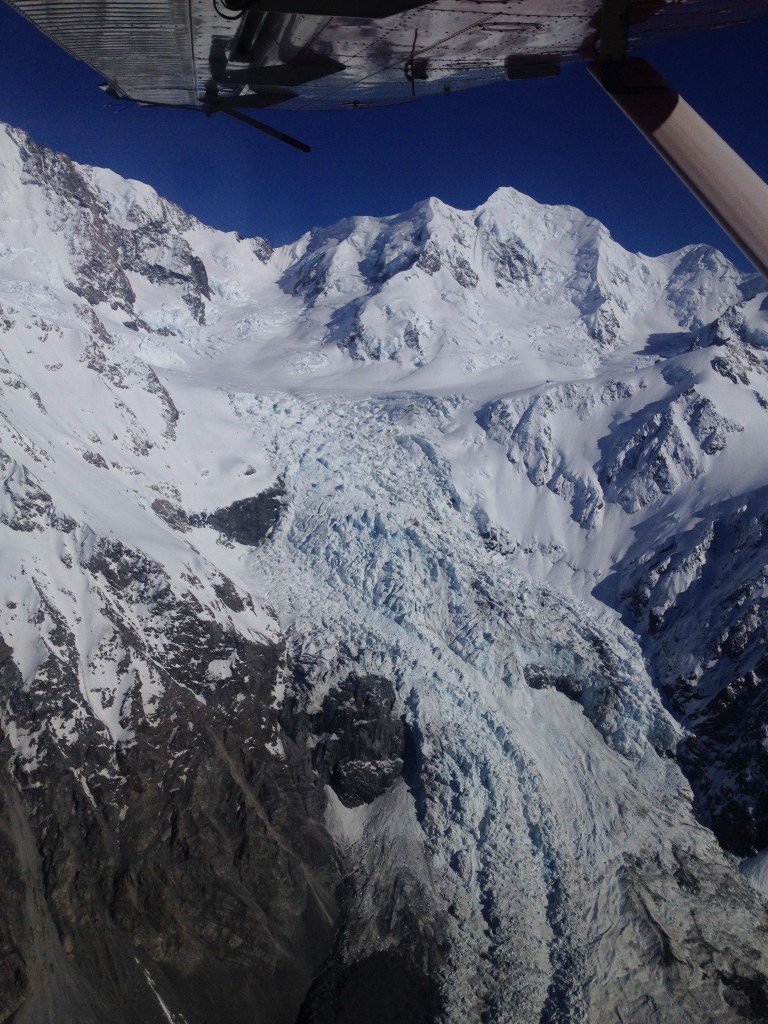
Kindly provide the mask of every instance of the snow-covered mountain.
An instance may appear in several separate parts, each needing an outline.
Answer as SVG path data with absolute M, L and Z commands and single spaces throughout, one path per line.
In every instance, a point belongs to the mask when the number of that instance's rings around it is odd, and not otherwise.
M 766 607 L 768 500 L 768 292 L 707 246 L 653 258 L 626 253 L 600 224 L 574 209 L 542 206 L 508 188 L 471 213 L 429 200 L 394 218 L 353 218 L 281 248 L 208 229 L 139 183 L 74 164 L 10 128 L 0 135 L 1 542 L 0 1021 L 18 1024 L 221 1024 L 661 1022 L 768 1020 L 767 804 Z

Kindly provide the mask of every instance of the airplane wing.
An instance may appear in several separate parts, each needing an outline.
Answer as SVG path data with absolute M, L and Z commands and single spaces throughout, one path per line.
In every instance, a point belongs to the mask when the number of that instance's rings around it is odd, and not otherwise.
M 265 0 L 267 11 L 255 0 L 5 0 L 53 40 L 104 75 L 110 95 L 145 103 L 226 113 L 305 151 L 310 147 L 251 117 L 251 112 L 269 108 L 303 110 L 369 106 L 402 102 L 431 93 L 445 93 L 502 79 L 556 74 L 563 62 L 590 58 L 596 78 L 764 276 L 768 277 L 768 187 L 663 81 L 628 52 L 639 42 L 768 17 L 768 0 L 436 0 L 418 5 L 411 0 Z
M 403 102 L 425 94 L 451 92 L 501 79 L 556 74 L 562 61 L 573 61 L 588 54 L 600 30 L 601 0 L 436 0 L 418 6 L 403 0 L 266 0 L 269 12 L 253 0 L 5 0 L 55 42 L 103 74 L 111 94 L 144 103 L 197 108 L 210 113 L 219 110 L 257 110 L 275 106 L 303 110 L 368 106 Z M 768 16 L 768 0 L 628 0 L 629 44 Z

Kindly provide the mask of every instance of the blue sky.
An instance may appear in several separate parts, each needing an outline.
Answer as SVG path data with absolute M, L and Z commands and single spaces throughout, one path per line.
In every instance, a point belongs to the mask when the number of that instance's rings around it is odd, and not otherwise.
M 37 140 L 84 162 L 109 167 L 126 176 L 145 181 L 207 223 L 246 235 L 262 234 L 276 244 L 293 240 L 306 230 L 354 214 L 384 215 L 401 211 L 432 194 L 459 208 L 473 208 L 498 187 L 509 184 L 543 202 L 574 204 L 600 219 L 626 248 L 654 254 L 694 242 L 712 243 L 746 269 L 744 259 L 579 64 L 566 68 L 560 78 L 508 83 L 383 109 L 304 114 L 269 112 L 262 118 L 313 145 L 307 156 L 226 117 L 208 119 L 192 112 L 150 109 L 110 100 L 97 87 L 100 76 L 56 47 L 0 2 L 0 119 L 24 128 Z M 645 49 L 644 55 L 765 179 L 768 173 L 768 20 L 703 34 Z

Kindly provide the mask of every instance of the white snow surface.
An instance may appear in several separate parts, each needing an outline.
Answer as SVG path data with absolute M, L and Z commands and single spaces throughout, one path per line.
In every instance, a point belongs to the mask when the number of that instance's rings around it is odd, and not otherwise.
M 740 869 L 745 876 L 757 890 L 765 896 L 768 896 L 768 850 L 762 850 L 757 854 L 750 858 L 746 858 L 741 862 Z
M 215 231 L 186 216 L 142 184 L 75 165 L 91 207 L 67 196 L 50 155 L 45 176 L 34 175 L 21 132 L 0 132 L 0 356 L 3 545 L 0 553 L 2 632 L 29 686 L 57 644 L 58 615 L 75 634 L 82 700 L 76 714 L 47 723 L 64 744 L 87 716 L 103 723 L 115 744 L 131 740 L 126 702 L 140 702 L 149 718 L 161 683 L 151 659 L 127 678 L 116 669 L 120 640 L 85 565 L 99 539 L 113 538 L 157 563 L 174 593 L 193 595 L 208 616 L 253 639 L 282 640 L 308 672 L 314 707 L 350 668 L 394 679 L 401 711 L 421 735 L 430 795 L 421 820 L 404 783 L 360 811 L 329 800 L 326 825 L 374 876 L 377 860 L 407 859 L 437 905 L 448 907 L 450 1022 L 477 1020 L 496 977 L 507 980 L 496 1020 L 538 1021 L 561 972 L 569 974 L 569 1021 L 596 1019 L 621 986 L 629 1020 L 647 1020 L 631 976 L 643 956 L 619 930 L 621 896 L 613 869 L 630 858 L 673 872 L 675 850 L 733 876 L 709 833 L 693 820 L 687 784 L 669 756 L 679 732 L 650 683 L 636 639 L 592 592 L 634 545 L 657 547 L 716 499 L 747 493 L 768 474 L 768 390 L 760 349 L 768 344 L 768 304 L 763 292 L 713 249 L 698 245 L 656 258 L 625 252 L 599 223 L 573 208 L 543 206 L 507 187 L 474 211 L 457 211 L 433 198 L 394 218 L 353 217 L 265 255 L 261 242 Z M 178 531 L 151 507 L 158 498 L 193 515 L 260 493 L 280 480 L 287 490 L 286 509 L 274 534 L 258 549 L 225 542 L 210 525 Z M 123 266 L 135 298 L 91 302 L 72 289 L 101 270 L 90 232 L 101 218 L 122 236 L 141 237 L 142 259 Z M 754 339 L 748 386 L 713 366 L 713 353 L 734 362 L 733 346 L 705 347 L 716 322 Z M 205 266 L 204 323 L 183 296 L 188 250 Z M 130 613 L 161 661 L 163 636 L 154 630 L 150 596 L 138 595 Z M 579 682 L 580 700 L 525 682 L 530 667 Z M 254 604 L 237 613 L 223 604 L 213 588 L 225 576 Z M 21 764 L 35 762 L 35 739 L 5 723 Z M 210 666 L 210 700 L 232 663 L 222 656 Z M 658 913 L 684 914 L 668 893 Z M 147 224 L 164 229 L 148 241 Z

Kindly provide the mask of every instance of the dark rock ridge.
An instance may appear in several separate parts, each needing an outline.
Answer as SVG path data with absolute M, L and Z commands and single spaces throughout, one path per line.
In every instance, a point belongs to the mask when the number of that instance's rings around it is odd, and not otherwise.
M 0 639 L 0 700 L 15 729 L 29 735 L 26 757 L 12 751 L 3 736 L 4 766 L 0 779 L 3 912 L 0 928 L 0 1020 L 36 1024 L 166 1021 L 160 997 L 190 1024 L 294 1021 L 303 995 L 332 946 L 339 913 L 335 893 L 340 873 L 335 851 L 320 823 L 323 799 L 304 761 L 271 756 L 268 745 L 277 723 L 269 711 L 272 690 L 283 655 L 279 648 L 255 643 L 210 619 L 193 594 L 176 595 L 160 566 L 116 540 L 93 543 L 82 564 L 102 599 L 102 612 L 120 643 L 118 674 L 155 673 L 158 698 L 150 708 L 126 691 L 119 719 L 126 738 L 116 744 L 82 702 L 76 644 L 63 616 L 40 592 L 40 618 L 48 621 L 49 654 L 30 683 L 23 685 L 9 646 Z M 216 700 L 210 703 L 209 665 L 228 657 L 228 676 L 216 682 Z M 54 724 L 62 713 L 78 723 L 64 740 Z M 231 582 L 222 580 L 221 591 L 231 605 L 241 600 Z M 140 634 L 131 623 L 140 608 L 149 612 Z M 161 657 L 155 641 L 164 635 Z
M 283 481 L 278 481 L 275 485 L 258 495 L 238 500 L 226 507 L 218 509 L 213 512 L 190 517 L 190 525 L 207 525 L 212 527 L 228 540 L 249 546 L 257 546 L 263 543 L 271 534 L 278 523 L 285 504 L 286 493 Z
M 678 749 L 678 758 L 693 784 L 699 811 L 725 847 L 744 857 L 768 846 L 768 754 L 765 743 L 765 724 L 768 719 L 768 603 L 765 596 L 768 579 L 768 491 L 763 487 L 745 504 L 742 498 L 730 500 L 712 508 L 696 526 L 670 538 L 660 551 L 639 559 L 630 556 L 618 569 L 621 600 L 627 621 L 643 636 L 648 661 L 663 693 L 688 732 Z
M 444 1007 L 438 987 L 431 978 L 414 968 L 411 960 L 395 951 L 381 951 L 347 966 L 335 963 L 329 966 L 314 984 L 302 1005 L 296 1024 L 359 1024 L 362 1020 L 368 1024 L 431 1024 L 439 1019 Z
M 187 513 L 183 508 L 164 498 L 154 499 L 151 507 L 156 514 L 178 532 L 188 532 L 191 528 L 209 526 L 218 531 L 224 539 L 247 546 L 257 547 L 268 539 L 278 524 L 286 502 L 286 491 L 283 481 L 277 481 L 274 485 L 260 494 L 235 501 L 230 505 L 210 513 Z
M 313 766 L 334 790 L 343 804 L 351 808 L 369 802 L 386 791 L 404 772 L 408 732 L 405 723 L 395 712 L 395 689 L 387 679 L 375 677 L 359 677 L 352 675 L 341 686 L 333 689 L 325 696 L 320 714 L 308 717 L 309 726 L 317 738 L 313 754 Z
M 347 860 L 345 876 L 337 892 L 341 923 L 333 949 L 303 1001 L 296 1024 L 331 1024 L 348 1021 L 436 1024 L 444 1009 L 444 999 L 436 980 L 445 961 L 444 924 L 430 894 L 425 893 L 418 869 L 405 855 L 395 859 L 366 854 L 363 863 Z M 319 782 L 329 786 L 345 808 L 374 808 L 376 800 L 406 785 L 416 806 L 421 798 L 419 730 L 407 724 L 395 687 L 388 678 L 351 672 L 325 694 L 320 711 L 310 711 L 312 690 L 299 685 L 280 713 L 285 740 L 305 752 Z
M 67 157 L 39 146 L 23 133 L 8 129 L 18 141 L 24 164 L 25 179 L 30 185 L 43 188 L 54 204 L 59 228 L 66 239 L 76 279 L 66 283 L 69 289 L 93 306 L 103 302 L 132 314 L 137 297 L 127 275 L 131 271 L 145 277 L 149 282 L 171 284 L 178 288 L 191 315 L 200 324 L 205 323 L 205 301 L 211 298 L 206 267 L 181 234 L 194 224 L 193 219 L 171 203 L 160 201 L 160 216 L 149 215 L 136 204 L 129 212 L 130 227 L 115 224 L 106 205 L 89 182 L 86 174 Z
M 253 728 L 253 715 L 222 703 L 211 716 L 185 690 L 174 687 L 173 697 L 158 706 L 158 725 L 139 728 L 135 742 L 116 752 L 117 776 L 109 787 L 97 785 L 92 737 L 86 733 L 64 752 L 42 741 L 46 771 L 3 779 L 6 808 L 3 869 L 4 913 L 3 1021 L 48 1024 L 70 1019 L 89 1024 L 165 1020 L 155 991 L 191 1024 L 294 1020 L 301 997 L 332 942 L 338 912 L 334 896 L 337 870 L 331 846 L 307 813 L 308 792 L 288 766 L 269 759 Z M 269 679 L 270 652 L 243 651 L 243 665 L 256 685 L 244 703 L 260 707 L 263 699 L 257 688 Z M 45 784 L 43 797 L 34 788 Z
M 527 684 L 534 689 L 542 689 L 553 688 L 573 700 L 578 701 L 582 694 L 584 689 L 583 685 L 571 675 L 555 674 L 545 667 L 539 665 L 531 664 L 524 667 L 524 676 Z
M 27 739 L 20 745 L 0 731 L 0 840 L 3 911 L 0 917 L 0 1020 L 16 1024 L 166 1022 L 160 997 L 188 1022 L 284 1021 L 292 1024 L 305 991 L 331 949 L 339 913 L 335 893 L 340 873 L 335 851 L 320 823 L 323 799 L 305 762 L 276 758 L 267 747 L 277 724 L 268 708 L 283 654 L 278 647 L 257 643 L 215 618 L 194 593 L 202 584 L 189 576 L 189 590 L 177 593 L 162 566 L 116 539 L 97 537 L 60 511 L 27 468 L 3 453 L 2 522 L 14 532 L 80 540 L 78 564 L 65 563 L 86 578 L 97 610 L 90 625 L 104 637 L 88 665 L 81 664 L 69 619 L 46 592 L 45 577 L 29 574 L 37 608 L 30 612 L 45 639 L 37 669 L 24 683 L 10 645 L 0 636 L 0 703 L 4 723 Z M 81 678 L 98 678 L 100 663 L 109 665 L 119 682 L 114 712 L 117 743 L 89 706 L 99 691 L 83 692 Z M 212 589 L 228 609 L 252 607 L 250 597 L 221 575 Z M 142 701 L 136 685 L 139 675 L 156 680 L 154 701 Z M 211 665 L 228 663 L 226 678 L 217 678 L 212 702 Z
M 118 540 L 91 539 L 80 560 L 113 634 L 103 657 L 120 650 L 117 675 L 127 682 L 137 672 L 156 676 L 157 698 L 147 705 L 129 684 L 120 706 L 119 724 L 125 738 L 116 743 L 83 702 L 77 647 L 64 615 L 39 591 L 41 628 L 46 630 L 49 653 L 30 682 L 23 684 L 10 647 L 0 636 L 0 704 L 15 730 L 30 737 L 23 754 L 0 735 L 4 762 L 0 780 L 0 880 L 5 898 L 0 923 L 0 1021 L 27 1024 L 168 1023 L 161 1002 L 188 1024 L 293 1024 L 300 1012 L 310 1020 L 399 1019 L 434 1020 L 438 1005 L 435 985 L 424 963 L 428 942 L 397 955 L 373 952 L 369 962 L 350 964 L 339 948 L 340 936 L 352 928 L 357 888 L 323 825 L 326 780 L 350 806 L 391 789 L 402 770 L 406 729 L 395 711 L 394 687 L 384 678 L 351 677 L 328 695 L 317 716 L 294 705 L 284 734 L 270 695 L 286 666 L 284 649 L 252 641 L 211 618 L 192 590 L 178 595 L 161 566 Z M 406 881 L 381 906 L 383 935 L 390 912 L 422 925 Z M 223 576 L 214 589 L 228 609 L 251 607 L 250 597 Z M 336 732 L 311 753 L 302 738 L 330 728 Z M 47 500 L 34 495 L 34 521 L 51 516 Z M 62 715 L 76 723 L 75 731 L 62 738 L 55 725 Z M 227 660 L 227 673 L 211 681 L 213 666 Z M 274 751 L 275 735 L 284 736 L 279 757 Z M 375 973 L 387 996 L 370 986 Z

